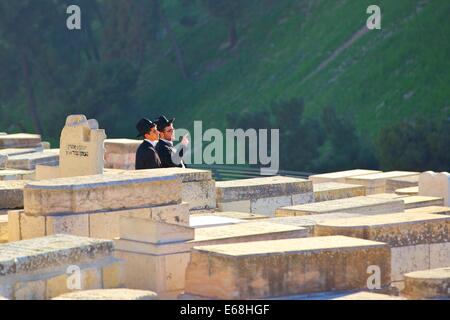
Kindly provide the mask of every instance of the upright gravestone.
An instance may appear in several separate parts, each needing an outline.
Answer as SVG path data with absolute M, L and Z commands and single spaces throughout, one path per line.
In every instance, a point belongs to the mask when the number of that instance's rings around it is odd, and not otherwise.
M 65 125 L 61 133 L 60 142 L 60 148 L 59 167 L 41 166 L 37 167 L 36 176 L 37 179 L 46 179 L 53 178 L 103 174 L 104 164 L 104 141 L 106 137 L 104 129 L 99 129 L 98 122 L 94 119 L 89 120 L 83 115 L 71 115 L 67 117 Z

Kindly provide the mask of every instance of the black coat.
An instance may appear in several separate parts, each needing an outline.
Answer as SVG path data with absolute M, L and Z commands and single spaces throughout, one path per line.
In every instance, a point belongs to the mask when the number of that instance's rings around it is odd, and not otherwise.
M 179 159 L 182 161 L 178 164 L 177 164 L 172 161 L 172 155 L 176 153 L 180 154 L 180 158 L 181 158 L 183 154 L 183 150 L 178 151 L 174 146 L 160 139 L 156 146 L 156 150 L 158 153 L 160 157 L 161 161 L 161 166 L 164 168 L 177 167 L 184 168 L 186 167 L 182 159 Z
M 135 170 L 162 168 L 161 167 L 161 161 L 159 156 L 154 146 L 149 142 L 144 140 L 137 150 L 136 155 Z

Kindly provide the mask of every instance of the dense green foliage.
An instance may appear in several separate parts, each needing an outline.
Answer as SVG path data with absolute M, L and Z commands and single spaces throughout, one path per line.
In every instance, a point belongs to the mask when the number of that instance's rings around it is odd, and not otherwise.
M 433 130 L 433 123 L 441 123 L 442 129 L 448 126 L 450 114 L 450 2 L 446 0 L 378 0 L 382 13 L 382 29 L 360 33 L 367 19 L 366 8 L 373 3 L 368 0 L 139 0 L 17 0 L 0 2 L 0 131 L 40 132 L 55 145 L 67 114 L 82 113 L 97 119 L 109 137 L 134 137 L 134 123 L 142 116 L 155 117 L 161 113 L 177 117 L 176 126 L 191 129 L 194 120 L 202 120 L 204 129 L 211 127 L 224 128 L 280 126 L 283 169 L 324 171 L 350 168 L 358 166 L 403 169 L 448 169 L 448 129 Z M 66 28 L 66 9 L 69 4 L 78 4 L 82 11 L 82 30 L 72 32 Z

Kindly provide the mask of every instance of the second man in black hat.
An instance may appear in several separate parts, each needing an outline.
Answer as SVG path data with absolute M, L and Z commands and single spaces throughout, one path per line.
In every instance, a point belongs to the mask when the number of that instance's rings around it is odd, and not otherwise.
M 144 118 L 137 123 L 136 128 L 139 133 L 137 137 L 143 137 L 144 140 L 137 150 L 136 154 L 136 158 L 135 169 L 137 170 L 148 169 L 161 168 L 161 161 L 156 150 L 156 146 L 158 142 L 159 136 L 157 129 L 157 125 L 149 120 Z
M 156 147 L 158 153 L 161 160 L 161 166 L 165 168 L 174 167 L 178 167 L 185 168 L 186 166 L 181 158 L 183 155 L 183 149 L 178 150 L 174 147 L 173 142 L 175 139 L 175 130 L 173 126 L 173 122 L 175 118 L 168 120 L 165 116 L 161 116 L 155 121 L 157 124 L 157 128 L 160 134 L 160 139 Z M 187 137 L 183 137 L 182 146 L 186 146 L 189 142 Z

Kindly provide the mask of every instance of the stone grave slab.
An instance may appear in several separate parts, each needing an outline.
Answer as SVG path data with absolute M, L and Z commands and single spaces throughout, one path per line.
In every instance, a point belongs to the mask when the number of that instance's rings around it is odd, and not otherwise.
M 439 268 L 428 270 L 421 270 L 405 274 L 405 288 L 402 292 L 402 294 L 410 299 L 444 299 L 448 300 L 450 297 L 450 266 L 445 268 Z
M 79 291 L 68 293 L 62 295 L 52 299 L 53 300 L 95 300 L 147 300 L 157 300 L 158 298 L 157 294 L 153 292 L 149 291 L 128 289 L 124 288 L 119 288 L 117 289 L 103 289 L 91 290 Z
M 219 212 L 199 213 L 192 213 L 190 217 L 209 216 L 226 217 L 234 219 L 244 220 L 251 221 L 256 220 L 267 219 L 268 217 L 264 215 L 261 215 L 252 213 L 238 212 L 234 211 L 231 211 L 227 212 Z
M 0 170 L 0 181 L 15 180 L 33 180 L 35 177 L 35 172 L 32 170 L 22 170 L 10 169 L 6 169 L 4 170 Z
M 286 216 L 296 216 L 318 214 L 338 212 L 369 214 L 376 214 L 398 212 L 404 211 L 404 204 L 403 200 L 395 199 L 383 199 L 364 196 L 355 197 L 344 199 L 340 199 L 294 206 L 288 206 L 277 209 L 276 214 L 277 217 Z
M 8 215 L 0 215 L 0 243 L 3 243 L 8 242 Z
M 35 169 L 37 165 L 42 164 L 54 165 L 58 163 L 59 159 L 59 153 L 58 149 L 51 149 L 49 150 L 44 150 L 40 152 L 29 153 L 16 155 L 12 156 L 8 156 L 8 159 L 6 165 L 7 169 L 31 170 Z
M 386 244 L 372 241 L 339 236 L 330 237 L 322 237 L 251 242 L 235 244 L 218 245 L 194 247 L 192 251 L 191 260 L 186 271 L 186 293 L 215 299 L 257 299 L 306 293 L 363 289 L 367 286 L 367 268 L 371 265 L 378 265 L 382 271 L 381 287 L 389 286 L 390 262 L 390 249 Z
M 0 294 L 9 299 L 26 300 L 36 300 L 49 299 L 71 291 L 67 284 L 67 279 L 73 271 L 68 273 L 69 266 L 77 266 L 81 276 L 80 280 L 81 290 L 121 287 L 122 283 L 122 270 L 121 261 L 113 257 L 113 241 L 101 240 L 64 235 L 55 235 L 47 237 L 4 244 L 0 245 Z
M 207 215 L 196 216 L 194 215 L 195 216 L 190 216 L 190 226 L 194 228 L 200 228 L 216 226 L 222 226 L 246 222 L 245 220 L 238 219 L 226 217 Z
M 309 180 L 313 181 L 313 183 L 335 182 L 340 183 L 346 183 L 346 178 L 348 178 L 354 176 L 358 176 L 377 173 L 381 173 L 381 171 L 373 170 L 357 169 L 353 169 L 355 170 L 348 170 L 344 171 L 327 173 L 314 175 L 309 176 Z
M 422 207 L 410 209 L 406 209 L 405 212 L 406 213 L 420 213 L 439 214 L 450 215 L 450 207 L 438 206 L 425 206 L 427 207 Z
M 450 265 L 450 217 L 445 215 L 418 213 L 394 213 L 392 214 L 377 215 L 344 219 L 329 220 L 316 224 L 314 232 L 315 236 L 341 235 L 383 242 L 389 245 L 392 249 L 391 253 L 392 257 L 392 279 L 394 282 L 403 281 L 403 274 L 412 271 L 434 267 Z
M 272 216 L 277 208 L 285 206 L 313 202 L 314 198 L 312 182 L 307 180 L 296 178 L 280 176 L 268 177 L 216 182 L 217 207 L 219 211 L 234 211 L 254 213 Z
M 133 175 L 99 175 L 74 177 L 30 182 L 24 189 L 24 204 L 25 212 L 29 215 L 48 215 L 70 213 L 88 213 L 98 211 L 109 211 L 113 210 L 137 208 L 162 205 L 177 204 L 181 203 L 181 183 L 179 179 L 172 175 L 160 176 Z
M 28 182 L 27 180 L 13 180 L 11 181 L 0 181 L 0 209 L 16 209 L 23 208 L 23 190 L 25 186 Z
M 0 135 L 0 149 L 15 148 L 33 148 L 41 146 L 41 136 L 36 134 L 18 133 L 16 134 L 12 134 Z
M 413 196 L 418 195 L 419 191 L 419 189 L 417 185 L 416 187 L 412 187 L 396 189 L 395 192 L 397 194 L 403 196 Z
M 318 202 L 331 200 L 347 198 L 366 195 L 365 192 L 365 187 L 363 186 L 342 183 L 330 182 L 323 183 L 319 183 L 313 184 L 314 198 L 315 202 Z
M 386 192 L 391 193 L 398 189 L 412 187 L 417 187 L 419 182 L 419 176 L 418 174 L 416 175 L 408 176 L 389 179 L 386 180 Z
M 126 139 L 105 139 L 105 167 L 108 168 L 120 169 L 129 170 L 135 170 L 135 164 L 136 152 L 138 148 L 142 141 L 138 140 Z
M 420 174 L 419 181 L 419 195 L 424 196 L 431 196 L 440 197 L 444 198 L 444 206 L 450 206 L 450 173 L 446 172 L 436 173 L 431 171 L 427 171 Z
M 377 173 L 359 176 L 355 176 L 346 178 L 345 182 L 348 183 L 362 185 L 366 187 L 366 194 L 370 195 L 371 194 L 382 193 L 386 192 L 386 182 L 388 179 L 419 175 L 418 172 L 400 171 L 390 171 L 388 172 Z

